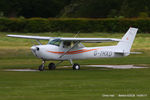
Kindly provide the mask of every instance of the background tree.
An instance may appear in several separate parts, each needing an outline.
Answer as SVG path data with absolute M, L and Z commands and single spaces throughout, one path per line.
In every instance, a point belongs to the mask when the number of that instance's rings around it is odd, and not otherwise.
M 34 17 L 41 17 L 45 18 L 52 17 L 59 17 L 82 18 L 80 17 L 87 18 L 107 18 L 120 17 L 120 16 L 128 18 L 141 17 L 149 17 L 150 13 L 150 0 L 106 0 L 0 0 L 0 16 L 13 17 L 17 17 L 22 16 L 27 18 Z
M 0 12 L 3 12 L 6 17 L 16 17 L 23 16 L 28 18 L 31 17 L 55 17 L 59 14 L 60 10 L 64 8 L 64 6 L 65 6 L 70 3 L 70 0 L 0 0 Z

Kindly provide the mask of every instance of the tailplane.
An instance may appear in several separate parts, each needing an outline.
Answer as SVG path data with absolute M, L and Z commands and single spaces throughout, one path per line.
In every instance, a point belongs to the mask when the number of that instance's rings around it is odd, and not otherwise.
M 131 48 L 134 40 L 137 32 L 139 30 L 136 28 L 129 28 L 129 29 L 124 36 L 123 35 L 122 41 L 121 41 L 117 44 L 117 48 L 122 51 L 125 52 L 131 53 L 130 52 Z

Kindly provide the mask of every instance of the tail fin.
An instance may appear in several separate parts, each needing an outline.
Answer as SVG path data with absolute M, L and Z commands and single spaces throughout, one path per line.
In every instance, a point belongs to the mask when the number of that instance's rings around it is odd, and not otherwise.
M 117 47 L 120 49 L 124 51 L 122 52 L 130 52 L 133 42 L 135 38 L 136 34 L 138 30 L 137 28 L 129 28 L 129 29 L 124 36 L 123 35 L 122 41 L 120 41 L 117 45 Z

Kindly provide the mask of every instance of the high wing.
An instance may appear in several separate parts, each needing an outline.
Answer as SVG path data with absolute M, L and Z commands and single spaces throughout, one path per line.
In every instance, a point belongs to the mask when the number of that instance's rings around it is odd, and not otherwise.
M 117 42 L 121 41 L 121 39 L 111 38 L 59 38 L 61 41 L 75 41 L 89 43 L 96 43 L 107 42 L 111 42 L 116 41 Z M 48 40 L 53 38 L 57 38 L 59 37 L 49 37 L 39 36 L 35 36 L 21 35 L 6 35 L 9 37 L 24 38 L 29 39 L 44 40 Z
M 53 37 L 48 37 L 38 36 L 34 36 L 22 35 L 8 35 L 6 36 L 11 37 L 22 38 L 31 39 L 44 40 L 48 40 L 52 38 Z
M 121 39 L 111 38 L 60 38 L 60 40 L 65 41 L 78 41 L 88 43 L 96 43 L 107 42 L 111 42 L 116 41 L 117 42 L 121 41 Z

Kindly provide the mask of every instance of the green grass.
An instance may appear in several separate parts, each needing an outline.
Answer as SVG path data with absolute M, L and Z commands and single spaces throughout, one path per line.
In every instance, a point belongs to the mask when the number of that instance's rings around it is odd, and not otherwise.
M 63 63 L 54 71 L 48 71 L 48 70 L 41 72 L 8 72 L 2 70 L 9 69 L 16 69 L 29 68 L 36 69 L 41 64 L 41 60 L 33 56 L 30 50 L 30 46 L 32 46 L 32 40 L 6 37 L 4 36 L 9 33 L 0 33 L 0 100 L 61 100 L 121 100 L 119 99 L 127 100 L 150 100 L 150 68 L 146 69 L 131 69 L 121 70 L 117 69 L 97 68 L 86 68 L 81 66 L 81 70 L 77 71 L 73 71 L 72 68 L 66 68 L 60 67 L 66 65 L 71 65 L 67 61 Z M 135 41 L 133 45 L 132 51 L 140 51 L 144 54 L 136 55 L 131 55 L 127 57 L 121 58 L 96 59 L 80 60 L 74 61 L 82 65 L 94 64 L 103 65 L 112 64 L 117 65 L 126 64 L 130 64 L 150 67 L 150 34 L 138 34 Z M 79 33 L 79 37 L 99 37 L 106 38 L 104 37 L 121 38 L 124 34 L 114 34 L 92 33 L 87 34 L 83 33 Z M 68 37 L 72 37 L 75 35 L 72 33 L 40 33 L 36 35 L 47 36 L 55 36 Z M 139 94 L 148 95 L 143 97 L 118 97 L 119 94 L 125 94 L 123 95 L 133 94 L 137 95 Z M 117 43 L 97 43 L 95 44 L 91 43 L 89 44 L 84 44 L 87 46 L 97 46 L 110 45 L 114 45 Z M 102 97 L 103 94 L 110 95 L 114 93 L 115 97 Z M 26 35 L 33 35 L 35 34 L 29 33 Z M 48 41 L 42 41 L 42 43 L 46 43 Z M 15 34 L 24 34 L 22 33 L 12 33 Z
M 107 70 L 99 70 L 101 69 L 94 70 L 90 70 L 86 69 L 86 70 L 75 71 L 71 70 L 58 70 L 54 71 L 36 72 L 0 72 L 0 98 L 3 100 L 34 100 L 32 99 L 39 100 L 70 100 L 97 100 L 101 99 L 106 100 L 118 100 L 123 99 L 128 100 L 132 99 L 133 100 L 149 100 L 150 96 L 150 82 L 149 78 L 150 76 L 150 72 L 149 74 L 150 69 L 140 69 L 118 70 L 111 70 L 113 69 Z M 145 94 L 148 96 L 142 97 L 118 97 L 119 94 L 134 94 L 136 95 L 141 94 Z M 104 94 L 108 94 L 108 95 L 112 94 L 116 95 L 116 96 L 112 98 L 108 97 L 103 97 L 102 95 Z

